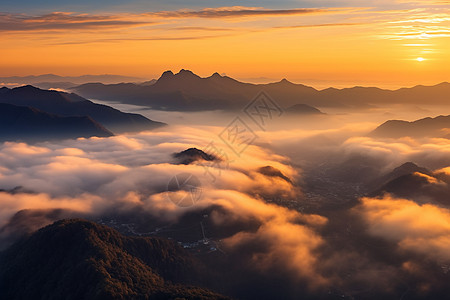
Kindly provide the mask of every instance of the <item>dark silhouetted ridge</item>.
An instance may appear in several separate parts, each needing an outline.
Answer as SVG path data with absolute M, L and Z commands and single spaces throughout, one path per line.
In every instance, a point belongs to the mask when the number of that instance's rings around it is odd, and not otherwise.
M 194 261 L 182 248 L 172 241 L 154 238 L 137 238 L 127 237 L 110 228 L 80 219 L 60 221 L 41 229 L 26 239 L 16 243 L 2 254 L 0 260 L 0 299 L 226 299 L 205 289 L 170 283 L 169 281 L 181 283 L 195 277 Z
M 82 137 L 88 138 L 93 136 L 102 137 L 108 137 L 113 135 L 112 133 L 91 118 L 86 116 L 77 117 L 64 117 L 47 113 L 34 108 L 19 106 L 8 104 L 0 103 L 0 141 L 42 141 L 58 139 L 72 139 Z
M 278 169 L 271 166 L 264 166 L 266 167 L 262 167 L 257 171 L 260 173 L 266 176 L 273 177 L 277 177 L 282 179 L 292 184 L 292 181 L 286 176 Z
M 377 196 L 382 194 L 386 192 L 390 192 L 394 193 L 399 190 L 405 188 L 411 188 L 415 183 L 420 185 L 427 180 L 415 174 L 423 174 L 429 176 L 434 175 L 428 169 L 421 167 L 412 162 L 407 162 L 398 167 L 369 184 L 370 196 Z
M 184 164 L 187 165 L 193 163 L 193 162 L 202 160 L 207 161 L 212 161 L 219 160 L 218 158 L 213 155 L 208 154 L 203 151 L 196 148 L 190 148 L 188 149 L 178 153 L 173 154 L 174 157 L 178 160 L 180 164 Z
M 150 120 L 143 116 L 138 114 L 124 113 L 111 107 L 94 103 L 75 94 L 48 90 L 43 90 L 29 85 L 12 89 L 8 89 L 0 94 L 0 103 L 4 103 L 22 106 L 27 106 L 35 108 L 48 113 L 68 117 L 89 117 L 102 125 L 112 132 L 118 133 L 132 131 L 152 130 L 166 124 Z
M 407 136 L 414 137 L 444 137 L 445 133 L 441 130 L 450 128 L 450 116 L 439 116 L 434 118 L 430 118 L 430 117 L 411 122 L 400 120 L 390 120 L 384 123 L 371 132 L 369 136 L 388 138 L 398 138 Z
M 157 82 L 160 81 L 166 80 L 174 77 L 174 73 L 173 72 L 169 70 L 170 71 L 165 71 L 157 81 Z

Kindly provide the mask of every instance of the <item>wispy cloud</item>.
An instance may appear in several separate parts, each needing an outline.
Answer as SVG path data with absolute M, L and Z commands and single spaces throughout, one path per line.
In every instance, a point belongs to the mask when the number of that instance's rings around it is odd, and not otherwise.
M 342 10 L 338 9 L 301 8 L 293 9 L 272 9 L 245 7 L 237 7 L 207 8 L 200 10 L 182 10 L 138 13 L 140 14 L 123 13 L 106 15 L 66 12 L 54 12 L 43 15 L 30 15 L 20 14 L 0 13 L 0 32 L 44 32 L 74 30 L 119 30 L 124 28 L 141 27 L 151 25 L 169 23 L 171 19 L 179 19 L 177 20 L 196 18 L 204 19 L 245 18 L 273 17 L 292 16 L 316 14 L 327 14 Z M 182 30 L 212 31 L 228 31 L 231 29 L 224 27 L 211 27 L 201 25 L 197 26 L 176 26 L 165 29 L 184 31 Z M 167 18 L 167 22 L 163 21 Z
M 237 7 L 225 7 L 221 8 L 207 8 L 200 10 L 186 10 L 150 12 L 138 14 L 96 15 L 90 14 L 81 14 L 69 12 L 54 12 L 44 15 L 34 16 L 19 14 L 0 13 L 0 31 L 35 31 L 58 30 L 77 29 L 116 28 L 148 25 L 158 23 L 163 19 L 204 18 L 228 18 L 270 16 L 279 16 L 300 15 L 322 13 L 330 13 L 330 9 L 302 9 L 304 8 L 278 10 L 259 8 Z
M 21 31 L 46 31 L 78 29 L 100 29 L 130 27 L 148 25 L 155 22 L 149 21 L 137 21 L 130 19 L 121 18 L 120 16 L 94 15 L 86 14 L 79 14 L 67 12 L 54 12 L 52 13 L 40 16 L 30 16 L 19 14 L 8 14 L 4 13 L 0 14 L 0 31 L 20 32 Z
M 157 36 L 153 37 L 133 38 L 116 38 L 100 39 L 96 39 L 80 41 L 72 41 L 66 42 L 52 43 L 49 45 L 76 45 L 96 43 L 111 43 L 129 41 L 172 41 L 195 40 L 202 40 L 219 38 L 231 35 L 199 35 L 197 36 Z
M 397 21 L 389 22 L 388 27 L 389 32 L 382 37 L 395 40 L 409 40 L 413 39 L 420 40 L 425 40 L 438 37 L 450 37 L 450 31 L 449 27 L 450 23 L 450 18 L 439 15 L 434 15 L 424 16 L 420 15 L 416 17 Z
M 182 31 L 231 31 L 235 30 L 234 28 L 230 28 L 214 27 L 210 27 L 192 26 L 186 26 L 182 27 L 179 27 L 169 28 L 169 30 Z
M 165 18 L 223 18 L 244 17 L 267 16 L 280 16 L 299 15 L 329 12 L 329 9 L 309 8 L 285 9 L 275 9 L 255 8 L 249 7 L 235 6 L 233 7 L 207 8 L 200 10 L 187 10 L 165 11 L 149 13 L 148 15 Z
M 400 3 L 412 4 L 425 5 L 449 5 L 450 3 L 450 1 L 444 0 L 396 0 Z
M 290 29 L 305 28 L 324 27 L 343 26 L 350 26 L 363 25 L 367 23 L 325 23 L 323 24 L 306 24 L 302 25 L 282 26 L 278 26 L 273 28 L 276 29 Z

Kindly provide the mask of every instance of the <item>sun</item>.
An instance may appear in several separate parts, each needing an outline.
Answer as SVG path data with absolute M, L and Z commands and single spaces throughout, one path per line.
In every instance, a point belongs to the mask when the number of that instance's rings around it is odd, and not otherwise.
M 425 60 L 423 57 L 419 57 L 415 59 L 419 62 L 421 62 Z

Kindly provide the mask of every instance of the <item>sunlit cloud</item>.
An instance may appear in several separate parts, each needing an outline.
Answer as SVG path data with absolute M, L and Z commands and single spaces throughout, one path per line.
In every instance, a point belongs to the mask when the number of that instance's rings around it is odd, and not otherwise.
M 320 13 L 324 13 L 328 11 L 327 9 L 315 9 L 317 8 L 309 9 L 305 8 L 293 9 L 269 9 L 238 6 L 232 7 L 208 8 L 196 11 L 192 10 L 165 11 L 150 13 L 147 15 L 165 18 L 233 18 L 250 17 L 273 16 L 289 16 Z
M 322 24 L 311 24 L 297 25 L 283 26 L 279 26 L 273 28 L 275 29 L 295 29 L 306 28 L 325 27 L 344 26 L 353 26 L 362 25 L 365 23 L 326 23 Z
M 238 7 L 225 7 L 221 8 L 207 8 L 197 11 L 186 10 L 155 12 L 136 14 L 123 13 L 119 14 L 109 14 L 97 15 L 85 13 L 61 12 L 53 12 L 48 14 L 35 16 L 22 14 L 16 14 L 0 13 L 0 31 L 10 32 L 31 31 L 73 30 L 102 29 L 117 29 L 131 27 L 139 27 L 157 24 L 167 19 L 206 18 L 206 19 L 225 18 L 232 18 L 253 17 L 251 18 L 266 17 L 293 16 L 310 14 L 329 13 L 336 10 L 322 9 L 300 9 L 278 10 L 258 8 Z M 206 27 L 196 27 L 197 29 Z
M 355 211 L 361 214 L 367 223 L 369 232 L 373 235 L 387 239 L 396 243 L 400 250 L 408 251 L 420 254 L 437 262 L 450 262 L 450 257 L 448 250 L 450 243 L 450 211 L 447 209 L 428 204 L 420 205 L 412 201 L 404 199 L 396 199 L 386 195 L 383 199 L 369 198 L 362 198 L 362 203 Z
M 30 16 L 19 14 L 8 14 L 4 13 L 0 14 L 0 31 L 9 32 L 34 31 L 55 31 L 77 30 L 100 29 L 113 29 L 140 26 L 154 24 L 150 21 L 136 21 L 131 18 L 129 19 L 124 19 L 118 16 L 81 14 L 66 12 L 56 12 L 40 16 Z
M 417 40 L 426 40 L 434 38 L 449 37 L 450 31 L 447 29 L 450 23 L 450 19 L 447 13 L 444 14 L 438 13 L 434 10 L 427 11 L 423 10 L 413 10 L 410 15 L 402 19 L 389 21 L 387 25 L 388 34 L 384 35 L 385 38 L 396 40 L 408 40 L 412 39 Z

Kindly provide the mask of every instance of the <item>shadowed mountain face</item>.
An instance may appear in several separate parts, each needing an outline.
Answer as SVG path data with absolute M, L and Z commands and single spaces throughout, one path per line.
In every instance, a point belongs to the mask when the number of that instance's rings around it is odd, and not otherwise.
M 196 161 L 215 161 L 219 160 L 218 158 L 213 155 L 208 154 L 203 151 L 196 148 L 191 148 L 181 152 L 173 154 L 173 157 L 181 164 L 187 165 L 192 163 Z
M 342 89 L 331 88 L 319 91 L 311 87 L 292 83 L 284 79 L 280 82 L 267 84 L 253 84 L 243 83 L 217 73 L 207 78 L 202 78 L 187 70 L 182 70 L 177 75 L 168 70 L 154 83 L 148 85 L 130 84 L 132 83 L 107 85 L 100 83 L 89 83 L 72 88 L 72 90 L 88 98 L 116 101 L 124 103 L 146 106 L 158 110 L 181 111 L 226 110 L 241 109 L 261 91 L 268 93 L 280 106 L 287 108 L 300 103 L 316 107 L 368 107 L 374 104 L 411 103 L 422 103 L 431 99 L 434 104 L 444 104 L 449 100 L 450 88 L 450 83 L 443 83 L 432 87 L 419 86 L 412 88 L 406 88 L 393 91 L 376 88 L 370 88 L 358 87 Z
M 398 138 L 407 136 L 414 137 L 447 137 L 449 133 L 444 130 L 446 129 L 450 129 L 450 116 L 439 116 L 435 118 L 426 118 L 418 120 L 413 122 L 409 122 L 400 120 L 390 120 L 384 123 L 375 129 L 370 135 L 375 137 L 392 138 Z
M 222 76 L 216 73 L 207 78 L 202 78 L 187 70 L 182 70 L 175 74 L 170 71 L 165 72 L 155 83 L 149 86 L 126 84 L 106 85 L 98 83 L 87 84 L 72 88 L 78 93 L 85 96 L 98 99 L 111 100 L 150 107 L 157 110 L 184 111 L 225 110 L 231 110 L 240 109 L 256 96 L 263 90 L 276 97 L 277 102 L 290 106 L 298 103 L 299 98 L 293 94 L 300 91 L 302 95 L 309 95 L 317 91 L 310 87 L 293 84 L 285 80 L 277 84 L 258 85 L 243 83 L 226 76 Z
M 115 230 L 87 221 L 76 219 L 59 221 L 38 231 L 29 237 L 17 243 L 0 255 L 0 299 L 224 299 L 226 298 L 201 288 L 189 287 L 179 284 L 196 280 L 195 260 L 174 242 L 155 238 L 137 238 L 125 237 Z
M 374 180 L 368 184 L 368 190 L 371 192 L 376 191 L 375 194 L 379 194 L 380 190 L 382 190 L 384 185 L 400 177 L 416 173 L 419 173 L 427 175 L 432 175 L 430 171 L 425 168 L 419 166 L 412 162 L 407 162 L 402 165 L 396 168 L 392 171 Z
M 439 174 L 434 174 L 431 176 L 422 173 L 417 172 L 401 176 L 387 183 L 371 195 L 376 196 L 380 196 L 386 193 L 388 193 L 398 198 L 411 199 L 420 204 L 430 203 L 436 205 L 442 205 L 446 206 L 450 205 L 449 196 L 450 198 L 450 191 L 449 186 L 450 182 L 449 177 L 442 179 Z
M 267 176 L 272 177 L 278 177 L 286 181 L 287 182 L 292 184 L 292 181 L 279 170 L 271 166 L 264 166 L 266 167 L 262 167 L 257 171 L 260 173 Z
M 71 94 L 55 91 L 42 90 L 31 86 L 25 86 L 13 89 L 3 88 L 0 91 L 0 103 L 4 103 L 22 106 L 29 106 L 44 111 L 48 113 L 67 117 L 82 116 L 86 116 L 91 118 L 113 132 L 117 133 L 135 131 L 149 130 L 157 128 L 166 124 L 147 119 L 143 116 L 136 114 L 124 113 L 111 107 L 104 105 L 96 104 L 75 94 Z
M 91 118 L 86 116 L 78 117 L 63 117 L 47 113 L 34 108 L 0 103 L 0 141 L 41 141 L 57 139 L 72 139 L 82 137 L 88 138 L 93 136 L 102 137 L 108 137 L 113 135 L 111 132 L 95 121 Z
M 40 228 L 51 224 L 59 220 L 80 217 L 79 213 L 73 211 L 60 209 L 39 209 L 35 210 L 31 209 L 25 209 L 17 212 L 4 226 L 0 228 L 0 252 L 6 249 L 16 242 L 16 241 L 29 236 Z M 15 194 L 17 188 L 9 192 Z M 17 193 L 24 189 L 18 188 Z
M 373 189 L 369 196 L 374 197 L 381 196 L 387 193 L 399 198 L 412 199 L 420 204 L 429 203 L 448 206 L 450 203 L 449 199 L 450 193 L 450 178 L 447 174 L 440 172 L 431 172 L 425 168 L 418 166 L 412 162 L 408 162 L 390 172 L 375 182 L 380 185 Z

